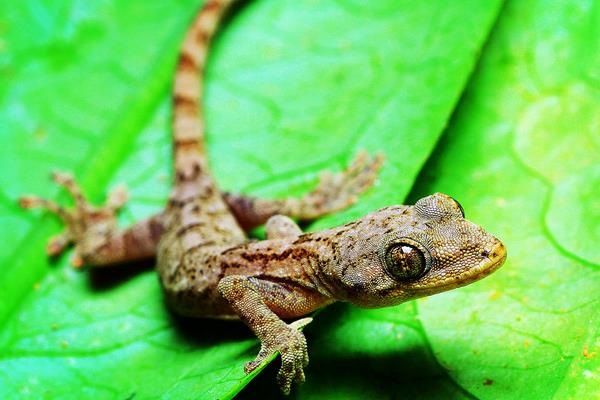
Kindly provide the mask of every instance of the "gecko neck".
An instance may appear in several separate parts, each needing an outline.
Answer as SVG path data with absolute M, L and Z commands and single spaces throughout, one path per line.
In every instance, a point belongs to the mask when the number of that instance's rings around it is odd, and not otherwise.
M 339 242 L 336 238 L 340 237 L 341 226 L 329 230 L 302 235 L 291 244 L 295 247 L 301 249 L 303 253 L 312 255 L 303 259 L 302 265 L 305 275 L 313 285 L 315 290 L 319 291 L 323 295 L 333 300 L 342 301 L 348 301 L 348 294 L 346 290 L 339 279 L 339 274 L 338 269 L 341 259 Z

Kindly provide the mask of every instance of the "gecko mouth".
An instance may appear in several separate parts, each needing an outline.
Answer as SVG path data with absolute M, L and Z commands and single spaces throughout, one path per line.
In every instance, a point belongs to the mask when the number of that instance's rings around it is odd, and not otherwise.
M 417 288 L 420 296 L 438 293 L 464 286 L 479 280 L 491 274 L 501 267 L 506 259 L 507 254 L 506 249 L 502 242 L 501 243 L 498 239 L 496 243 L 487 254 L 487 259 L 475 267 L 468 270 L 458 275 L 455 275 L 445 280 L 445 282 L 439 283 L 431 287 Z
M 487 260 L 476 267 L 461 274 L 453 281 L 438 287 L 441 289 L 454 286 L 455 287 L 464 286 L 481 279 L 491 274 L 501 267 L 506 259 L 507 254 L 505 246 L 501 241 L 497 240 L 497 242 L 494 246 L 488 253 Z
M 478 280 L 489 275 L 499 269 L 502 265 L 506 259 L 507 254 L 501 242 L 500 244 L 503 247 L 502 254 L 493 259 L 490 260 L 491 262 L 485 264 L 485 265 L 480 272 L 474 275 L 474 280 Z

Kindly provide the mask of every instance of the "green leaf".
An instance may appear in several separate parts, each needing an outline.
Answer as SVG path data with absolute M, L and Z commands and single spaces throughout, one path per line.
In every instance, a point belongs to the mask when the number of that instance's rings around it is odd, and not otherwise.
M 505 241 L 508 251 L 507 264 L 492 276 L 470 286 L 390 309 L 359 311 L 343 307 L 320 315 L 315 325 L 308 328 L 313 340 L 311 365 L 307 373 L 307 384 L 299 390 L 302 398 L 392 398 L 596 399 L 600 385 L 600 281 L 598 239 L 600 220 L 600 157 L 599 39 L 600 9 L 587 2 L 512 2 L 503 10 L 480 64 L 445 135 L 420 176 L 408 202 L 437 191 L 449 194 L 461 202 L 469 219 L 476 221 Z
M 241 366 L 255 355 L 258 343 L 241 323 L 182 319 L 172 316 L 164 307 L 157 279 L 149 264 L 133 270 L 113 269 L 84 274 L 68 268 L 66 256 L 53 264 L 45 258 L 44 243 L 60 226 L 50 217 L 18 211 L 15 199 L 26 192 L 66 200 L 46 179 L 52 169 L 73 170 L 92 199 L 100 202 L 109 187 L 123 181 L 129 186 L 132 199 L 121 218 L 125 225 L 159 210 L 169 190 L 170 162 L 168 93 L 179 40 L 197 8 L 196 1 L 105 2 L 27 0 L 17 4 L 0 3 L 0 168 L 1 206 L 0 289 L 0 397 L 97 398 L 134 397 L 197 398 L 231 397 L 256 375 L 245 377 Z M 216 41 L 207 74 L 208 144 L 213 168 L 223 187 L 264 195 L 298 194 L 313 186 L 321 168 L 341 169 L 359 149 L 386 152 L 388 161 L 381 175 L 381 184 L 351 209 L 319 221 L 316 227 L 339 223 L 383 205 L 402 202 L 435 144 L 466 83 L 483 42 L 498 11 L 500 1 L 448 4 L 444 1 L 418 3 L 381 0 L 374 4 L 351 0 L 325 2 L 256 0 L 242 6 Z M 368 314 L 342 314 L 344 321 L 369 333 Z M 375 365 L 380 349 L 355 346 L 355 351 L 367 352 Z M 414 312 L 410 305 L 395 318 L 412 323 Z M 339 308 L 332 308 L 318 317 L 327 324 Z M 316 352 L 313 362 L 327 364 L 327 353 Z M 416 347 L 426 343 L 421 338 L 405 342 Z M 425 346 L 414 353 L 432 359 Z M 327 337 L 313 337 L 317 348 Z
M 417 192 L 446 191 L 460 199 L 469 215 L 505 241 L 508 251 L 507 263 L 493 278 L 472 286 L 423 301 L 419 307 L 420 315 L 436 356 L 456 382 L 478 397 L 580 399 L 597 397 L 600 384 L 600 296 L 600 252 L 597 244 L 600 237 L 600 197 L 597 190 L 600 183 L 600 138 L 599 49 L 600 9 L 586 1 L 548 3 L 540 0 L 530 4 L 514 1 L 505 11 L 479 69 L 442 145 L 438 148 L 426 170 L 431 182 L 425 176 Z

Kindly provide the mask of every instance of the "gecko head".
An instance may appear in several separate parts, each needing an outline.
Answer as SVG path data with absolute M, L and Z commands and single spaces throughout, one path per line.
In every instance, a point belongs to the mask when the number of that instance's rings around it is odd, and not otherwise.
M 337 278 L 342 282 L 349 301 L 364 307 L 377 307 L 397 304 L 408 300 L 441 292 L 469 284 L 490 274 L 502 265 L 506 257 L 506 251 L 502 242 L 477 225 L 465 219 L 464 211 L 459 203 L 448 195 L 437 193 L 420 199 L 414 206 L 392 206 L 371 213 L 355 223 L 355 229 L 345 231 L 344 236 L 349 235 L 349 240 L 340 241 L 341 260 L 345 260 L 336 270 Z

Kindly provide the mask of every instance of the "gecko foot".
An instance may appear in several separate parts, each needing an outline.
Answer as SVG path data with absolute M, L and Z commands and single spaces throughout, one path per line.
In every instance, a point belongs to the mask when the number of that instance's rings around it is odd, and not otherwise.
M 309 360 L 308 356 L 306 340 L 303 333 L 299 330 L 312 321 L 312 318 L 303 318 L 288 325 L 280 332 L 272 332 L 275 339 L 262 341 L 261 349 L 255 360 L 246 364 L 244 369 L 246 373 L 250 373 L 258 367 L 275 352 L 279 352 L 281 356 L 282 364 L 277 376 L 277 381 L 284 394 L 290 394 L 292 382 L 301 383 L 305 381 L 304 369 L 308 364 Z
M 325 171 L 321 174 L 320 181 L 316 189 L 305 196 L 302 200 L 302 219 L 313 219 L 326 214 L 338 211 L 351 205 L 357 201 L 357 197 L 373 185 L 376 179 L 378 171 L 384 161 L 384 157 L 381 153 L 372 158 L 364 151 L 361 151 L 347 169 L 338 173 L 333 173 L 329 171 Z
M 24 196 L 19 199 L 20 206 L 25 209 L 38 208 L 43 208 L 59 217 L 65 225 L 64 231 L 50 239 L 46 249 L 49 256 L 58 256 L 71 244 L 75 244 L 75 253 L 71 263 L 77 268 L 82 266 L 89 253 L 98 247 L 108 235 L 117 228 L 116 213 L 127 201 L 127 190 L 122 186 L 116 188 L 109 195 L 106 205 L 100 208 L 92 206 L 85 198 L 79 186 L 70 173 L 54 172 L 52 178 L 56 184 L 63 187 L 72 197 L 74 201 L 74 207 L 68 209 L 60 206 L 52 201 L 33 196 Z

